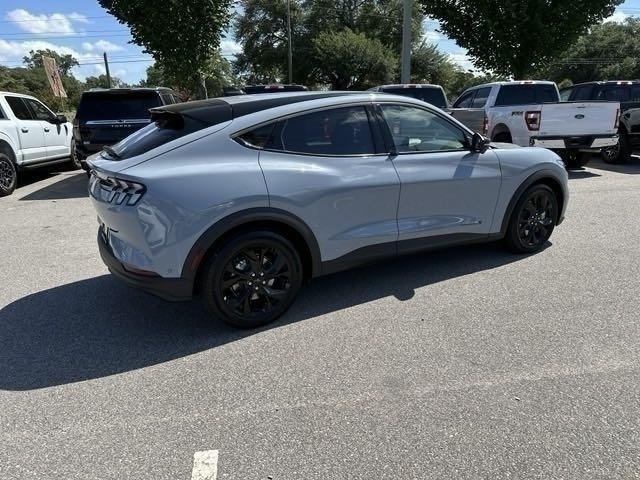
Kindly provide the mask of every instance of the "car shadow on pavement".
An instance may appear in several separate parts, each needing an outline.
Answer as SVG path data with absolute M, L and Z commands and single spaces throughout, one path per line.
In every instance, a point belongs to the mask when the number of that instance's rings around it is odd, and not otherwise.
M 570 180 L 577 179 L 582 179 L 595 177 L 599 177 L 602 175 L 583 168 L 581 169 L 574 169 L 568 170 L 568 175 Z
M 599 158 L 594 158 L 588 163 L 588 167 L 595 169 L 618 173 L 634 175 L 640 174 L 640 155 L 634 154 L 625 164 L 608 164 L 604 162 Z
M 525 257 L 504 252 L 499 245 L 490 244 L 445 250 L 387 261 L 370 266 L 316 279 L 304 288 L 291 310 L 275 323 L 255 330 L 240 330 L 209 319 L 198 301 L 182 303 L 169 303 L 124 285 L 110 275 L 99 276 L 38 292 L 17 300 L 0 310 L 0 389 L 16 391 L 42 388 L 98 378 L 146 367 L 209 349 L 272 329 L 390 296 L 402 301 L 412 298 L 417 289 L 449 279 L 499 267 Z
M 51 200 L 66 199 L 88 197 L 88 180 L 85 172 L 61 175 L 60 180 L 43 187 L 20 198 L 21 201 L 44 200 Z

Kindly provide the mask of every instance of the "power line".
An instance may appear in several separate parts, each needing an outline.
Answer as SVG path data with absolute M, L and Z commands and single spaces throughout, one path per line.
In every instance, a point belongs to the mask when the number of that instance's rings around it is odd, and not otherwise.
M 39 22 L 59 22 L 64 20 L 73 21 L 82 21 L 86 19 L 111 18 L 115 18 L 109 15 L 95 16 L 82 16 L 82 20 L 75 18 L 75 19 L 68 16 L 69 14 L 52 13 L 48 14 L 40 14 L 47 16 L 58 15 L 63 15 L 65 18 L 54 18 L 38 19 L 16 20 L 0 20 L 0 23 L 16 23 Z
M 128 30 L 119 29 L 117 30 L 90 30 L 78 32 L 69 32 L 57 31 L 37 33 L 26 33 L 22 32 L 8 33 L 4 33 L 0 34 L 0 37 L 7 36 L 32 35 L 36 38 L 42 38 L 41 35 L 47 35 L 58 34 L 67 36 L 72 35 L 81 35 L 89 33 L 111 33 L 115 32 L 120 33 L 128 32 Z
M 118 34 L 96 35 L 78 35 L 72 34 L 70 35 L 61 36 L 41 37 L 43 36 L 29 37 L 11 38 L 9 39 L 5 38 L 1 40 L 22 41 L 49 40 L 56 39 L 71 39 L 94 38 L 102 38 L 123 37 L 127 37 L 131 34 Z

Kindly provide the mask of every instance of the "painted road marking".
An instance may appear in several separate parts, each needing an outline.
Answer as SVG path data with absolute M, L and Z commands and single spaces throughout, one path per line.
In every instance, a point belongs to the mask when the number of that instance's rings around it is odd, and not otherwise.
M 195 452 L 191 480 L 217 480 L 217 474 L 218 450 L 209 450 L 205 451 Z

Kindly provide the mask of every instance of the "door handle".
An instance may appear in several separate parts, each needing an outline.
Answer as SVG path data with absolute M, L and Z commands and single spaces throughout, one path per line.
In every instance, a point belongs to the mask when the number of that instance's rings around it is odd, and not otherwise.
M 28 128 L 22 127 L 21 130 L 22 133 L 28 133 L 29 129 L 28 131 Z
M 44 130 L 45 132 L 49 132 L 51 130 L 49 128 L 45 127 Z

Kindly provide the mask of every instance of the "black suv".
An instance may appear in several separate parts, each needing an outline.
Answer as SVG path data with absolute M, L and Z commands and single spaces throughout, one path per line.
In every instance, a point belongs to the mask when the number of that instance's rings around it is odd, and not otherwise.
M 81 97 L 73 124 L 74 138 L 78 157 L 84 168 L 86 157 L 101 150 L 104 146 L 114 144 L 150 123 L 150 108 L 181 102 L 175 92 L 170 89 L 162 87 L 156 88 L 130 88 L 94 89 L 84 92 Z
M 602 150 L 602 159 L 608 163 L 625 163 L 629 158 L 633 149 L 640 147 L 640 80 L 632 81 L 596 81 L 577 84 L 560 91 L 561 99 L 565 101 L 588 101 L 599 100 L 620 102 L 621 115 L 619 125 L 619 142 L 617 146 L 608 148 Z

